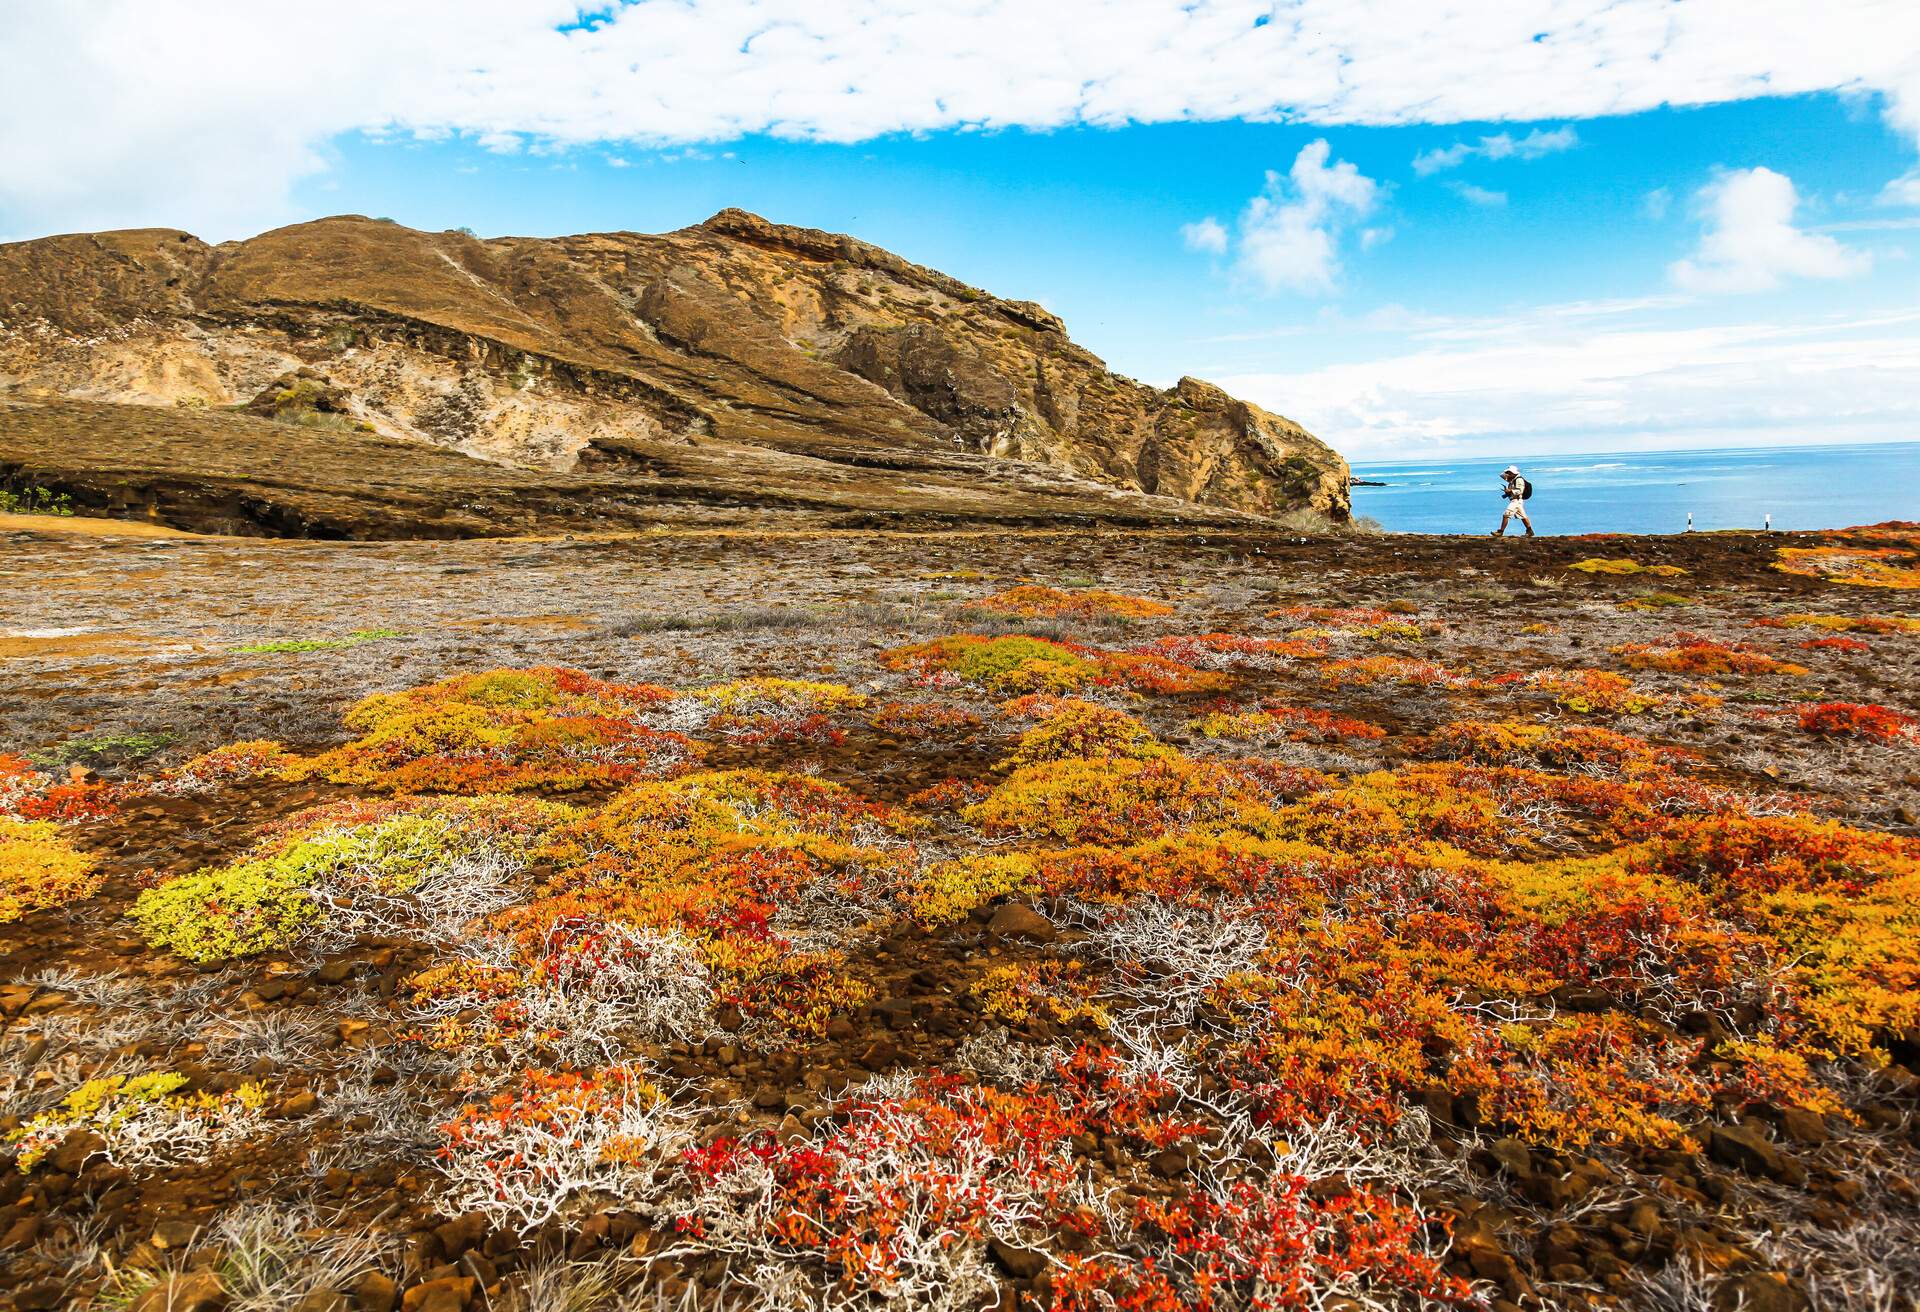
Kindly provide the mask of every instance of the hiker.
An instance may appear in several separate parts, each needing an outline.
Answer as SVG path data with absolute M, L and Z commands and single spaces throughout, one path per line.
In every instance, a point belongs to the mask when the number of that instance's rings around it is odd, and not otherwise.
M 1502 491 L 1507 500 L 1499 526 L 1490 536 L 1503 537 L 1509 521 L 1517 517 L 1525 529 L 1525 536 L 1531 537 L 1535 535 L 1533 527 L 1524 507 L 1524 501 L 1532 495 L 1532 487 L 1529 481 L 1522 477 L 1517 467 L 1509 466 L 1502 474 Z

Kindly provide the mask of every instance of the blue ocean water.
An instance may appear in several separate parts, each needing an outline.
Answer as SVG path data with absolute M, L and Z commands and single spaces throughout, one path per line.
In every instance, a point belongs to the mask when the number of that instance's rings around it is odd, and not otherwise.
M 1778 530 L 1833 528 L 1895 519 L 1920 520 L 1920 442 L 1886 444 L 1836 445 L 1355 463 L 1354 477 L 1384 482 L 1387 486 L 1352 488 L 1353 513 L 1374 518 L 1389 532 L 1487 533 L 1497 526 L 1504 503 L 1499 472 L 1514 463 L 1536 487 L 1527 509 L 1538 533 L 1555 535 L 1599 532 L 1666 533 L 1684 531 L 1691 512 L 1696 530 L 1763 528 L 1768 514 Z

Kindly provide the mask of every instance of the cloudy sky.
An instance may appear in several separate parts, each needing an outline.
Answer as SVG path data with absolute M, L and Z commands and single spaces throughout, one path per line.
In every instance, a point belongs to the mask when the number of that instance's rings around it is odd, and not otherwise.
M 788 222 L 853 232 L 1000 293 L 1043 300 L 1116 369 L 1158 384 L 1197 373 L 1305 422 L 1357 458 L 1448 452 L 1510 453 L 1920 438 L 1920 6 L 1909 0 L 1106 0 L 648 0 L 600 5 L 500 0 L 0 0 L 0 241 L 100 227 L 180 226 L 217 241 L 337 211 L 493 234 L 677 228 L 733 204 Z

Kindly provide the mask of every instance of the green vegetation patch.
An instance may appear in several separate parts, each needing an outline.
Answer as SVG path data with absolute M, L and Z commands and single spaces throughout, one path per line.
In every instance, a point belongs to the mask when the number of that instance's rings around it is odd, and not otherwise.
M 49 747 L 26 752 L 27 760 L 38 770 L 52 771 L 76 764 L 97 768 L 104 765 L 136 763 L 152 756 L 173 740 L 174 735 L 168 731 L 113 734 L 97 734 L 69 739 Z
M 41 486 L 29 486 L 16 489 L 0 488 L 0 513 L 70 516 L 74 514 L 71 496 L 63 492 L 55 492 Z
M 233 648 L 234 652 L 251 654 L 308 652 L 348 648 L 368 642 L 403 636 L 401 631 L 392 629 L 357 630 L 345 637 L 326 639 L 285 639 L 249 644 Z

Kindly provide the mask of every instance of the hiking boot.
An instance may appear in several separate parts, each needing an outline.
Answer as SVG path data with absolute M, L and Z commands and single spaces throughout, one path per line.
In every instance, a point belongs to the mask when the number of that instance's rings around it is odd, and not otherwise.
M 1525 536 L 1529 538 L 1534 537 L 1535 533 L 1531 526 L 1529 524 L 1525 529 Z

